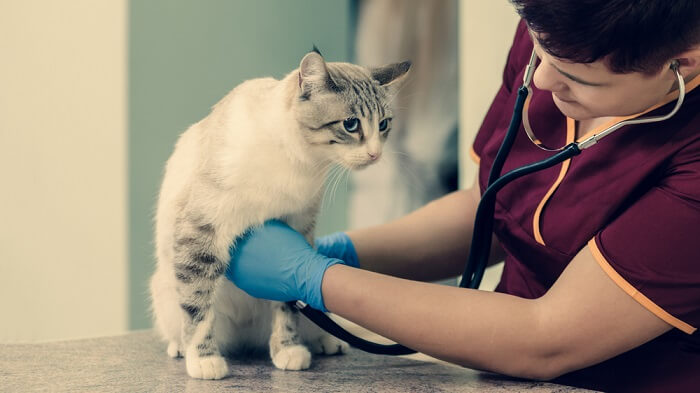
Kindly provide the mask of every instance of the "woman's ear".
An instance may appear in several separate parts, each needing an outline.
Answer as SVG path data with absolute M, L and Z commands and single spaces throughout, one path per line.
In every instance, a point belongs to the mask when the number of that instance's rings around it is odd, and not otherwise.
M 679 66 L 679 71 L 683 77 L 688 78 L 686 77 L 698 75 L 700 72 L 700 44 L 699 44 L 675 57 L 678 62 Z

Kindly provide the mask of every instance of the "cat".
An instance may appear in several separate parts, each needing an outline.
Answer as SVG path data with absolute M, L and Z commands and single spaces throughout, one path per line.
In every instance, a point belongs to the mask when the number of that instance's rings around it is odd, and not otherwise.
M 348 170 L 361 169 L 377 161 L 391 129 L 390 103 L 408 74 L 410 61 L 371 69 L 347 63 L 327 63 L 315 48 L 303 57 L 299 67 L 280 80 L 265 78 L 249 80 L 236 87 L 215 105 L 209 115 L 193 125 L 181 135 L 167 164 L 158 200 L 155 226 L 157 267 L 149 283 L 155 328 L 168 343 L 167 352 L 170 357 L 185 357 L 186 371 L 192 378 L 221 379 L 230 373 L 223 355 L 232 355 L 247 348 L 268 348 L 274 367 L 287 370 L 301 370 L 310 367 L 311 352 L 318 354 L 345 353 L 347 344 L 329 335 L 299 316 L 297 311 L 284 303 L 251 298 L 223 277 L 229 261 L 229 250 L 237 236 L 273 218 L 281 219 L 303 235 L 312 244 L 315 224 L 326 176 L 332 166 L 339 165 Z

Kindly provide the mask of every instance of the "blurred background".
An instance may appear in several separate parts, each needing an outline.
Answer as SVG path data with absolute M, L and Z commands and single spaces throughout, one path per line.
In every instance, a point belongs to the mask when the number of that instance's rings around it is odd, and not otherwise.
M 25 0 L 0 2 L 0 294 L 3 315 L 0 325 L 0 342 L 34 342 L 118 334 L 151 327 L 146 284 L 153 269 L 153 214 L 163 168 L 179 134 L 209 113 L 210 107 L 241 81 L 262 76 L 281 77 L 298 66 L 300 59 L 315 43 L 328 61 L 350 61 L 370 66 L 412 59 L 412 78 L 397 101 L 398 118 L 381 162 L 341 183 L 332 200 L 326 199 L 316 235 L 383 222 L 404 214 L 452 190 L 472 185 L 476 165 L 469 159 L 470 144 L 497 89 L 518 18 L 508 1 L 432 0 L 150 0 L 70 1 Z M 498 280 L 497 270 L 489 280 Z

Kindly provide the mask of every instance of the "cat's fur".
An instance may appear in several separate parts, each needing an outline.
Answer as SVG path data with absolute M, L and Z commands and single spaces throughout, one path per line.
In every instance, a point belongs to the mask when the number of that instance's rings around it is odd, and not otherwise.
M 228 265 L 229 250 L 237 236 L 269 219 L 282 219 L 312 242 L 316 216 L 327 172 L 335 163 L 352 170 L 367 166 L 378 158 L 389 130 L 379 131 L 379 121 L 391 117 L 389 102 L 411 66 L 406 62 L 372 70 L 345 63 L 326 63 L 318 52 L 311 52 L 303 58 L 299 68 L 280 80 L 269 78 L 250 80 L 238 86 L 216 104 L 209 115 L 182 134 L 167 164 L 159 198 L 156 219 L 156 253 L 158 264 L 150 284 L 156 328 L 168 343 L 167 353 L 173 357 L 185 356 L 187 373 L 194 378 L 220 379 L 229 373 L 223 356 L 245 348 L 257 348 L 268 345 L 273 364 L 280 369 L 298 370 L 310 367 L 311 352 L 329 354 L 345 352 L 347 346 L 299 317 L 297 312 L 283 303 L 253 299 L 222 277 Z M 344 119 L 358 118 L 361 125 L 357 132 L 348 132 L 344 127 Z

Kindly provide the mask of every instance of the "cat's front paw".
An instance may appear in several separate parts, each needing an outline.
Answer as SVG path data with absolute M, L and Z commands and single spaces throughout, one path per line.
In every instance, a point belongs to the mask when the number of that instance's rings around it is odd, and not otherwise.
M 168 345 L 167 350 L 167 354 L 172 358 L 177 358 L 181 357 L 185 354 L 184 353 L 179 343 L 174 341 L 170 341 Z
M 310 343 L 310 348 L 314 354 L 324 354 L 326 355 L 343 354 L 347 353 L 349 347 L 347 343 L 338 339 L 335 337 L 328 334 L 325 334 Z
M 225 359 L 221 356 L 216 355 L 212 356 L 207 356 L 203 357 L 195 356 L 186 356 L 186 367 L 188 375 L 193 378 L 202 379 L 220 379 L 226 377 L 228 374 L 228 366 Z
M 272 357 L 273 364 L 279 369 L 286 370 L 304 370 L 309 368 L 311 363 L 311 354 L 307 348 L 301 345 L 294 345 L 290 346 L 284 347 Z

